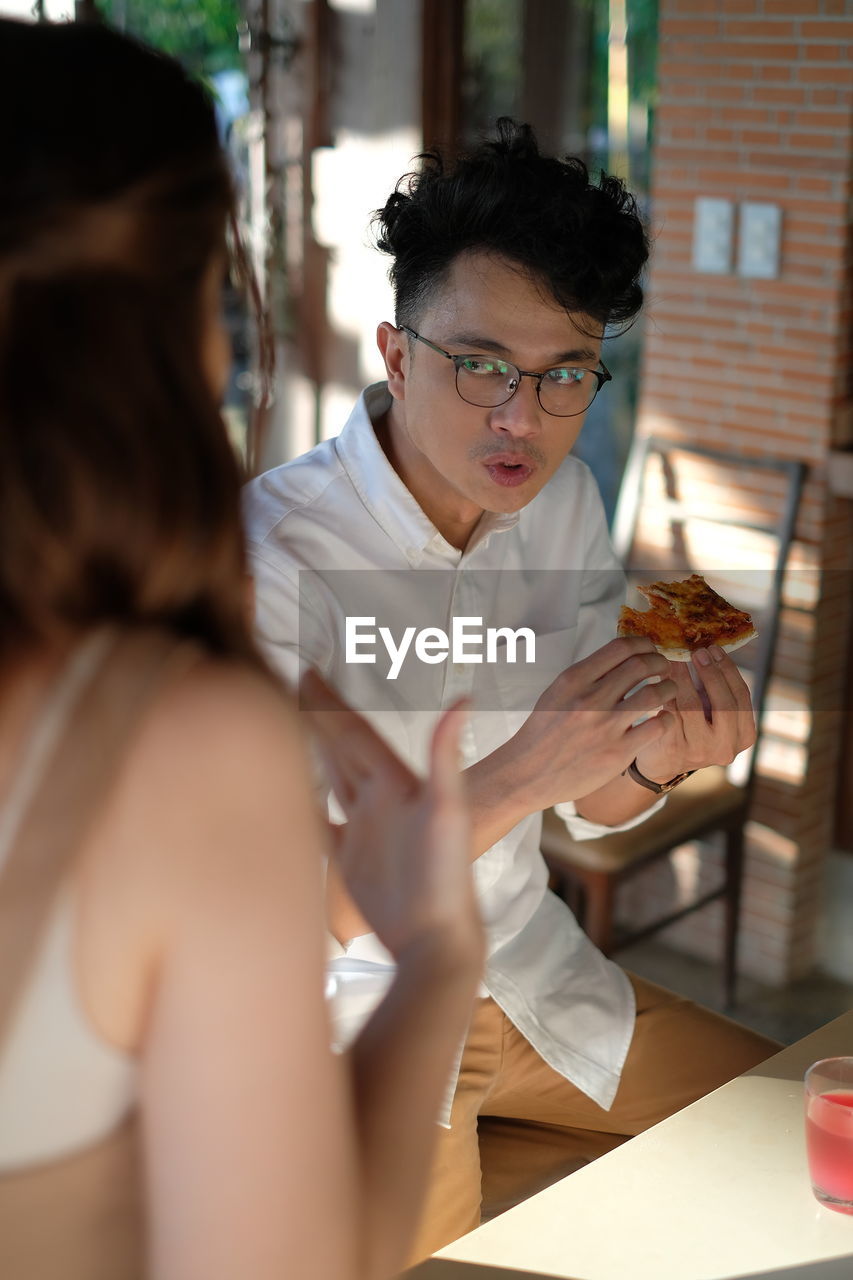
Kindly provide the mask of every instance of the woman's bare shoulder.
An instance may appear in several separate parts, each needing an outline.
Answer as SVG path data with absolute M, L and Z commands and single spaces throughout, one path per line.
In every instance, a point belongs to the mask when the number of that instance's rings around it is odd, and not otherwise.
M 318 946 L 321 929 L 320 869 L 325 837 L 313 799 L 308 758 L 294 699 L 262 675 L 235 664 L 204 658 L 160 691 L 140 725 L 77 872 L 78 902 L 84 924 L 79 951 L 82 992 L 93 1022 L 110 1041 L 124 1048 L 138 1046 L 144 1025 L 150 978 L 180 942 L 206 957 L 245 932 L 260 947 L 265 911 L 272 911 L 276 924 L 268 929 L 267 947 L 273 947 L 282 929 L 298 928 L 301 916 L 311 920 Z
M 182 761 L 198 773 L 202 768 L 214 770 L 220 765 L 243 772 L 262 768 L 272 758 L 272 764 L 280 754 L 303 753 L 304 745 L 296 698 L 272 678 L 243 664 L 203 656 L 161 691 L 140 729 L 137 764 L 170 757 L 180 767 Z
M 137 844 L 137 831 L 149 840 L 179 841 L 182 848 L 206 847 L 237 822 L 248 832 L 269 813 L 304 812 L 313 805 L 307 747 L 295 699 L 271 679 L 243 665 L 204 657 L 161 690 L 141 723 L 128 752 L 110 807 L 115 832 Z

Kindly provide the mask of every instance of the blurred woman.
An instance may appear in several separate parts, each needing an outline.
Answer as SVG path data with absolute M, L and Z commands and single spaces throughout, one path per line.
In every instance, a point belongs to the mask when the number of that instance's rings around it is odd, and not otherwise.
M 175 63 L 103 28 L 0 23 L 0 97 L 7 122 L 0 227 L 0 1265 L 4 1280 L 122 1280 L 126 1277 L 332 1280 L 390 1276 L 403 1264 L 424 1186 L 440 1097 L 469 1014 L 481 962 L 482 935 L 471 888 L 467 815 L 455 763 L 459 710 L 437 725 L 430 780 L 417 781 L 356 716 L 315 680 L 311 692 L 336 789 L 350 819 L 336 852 L 353 893 L 399 964 L 389 995 L 346 1058 L 332 1055 L 323 992 L 324 934 L 321 877 L 327 836 L 315 808 L 296 705 L 277 689 L 256 652 L 247 626 L 236 464 L 217 408 L 229 357 L 218 310 L 231 191 L 209 101 Z

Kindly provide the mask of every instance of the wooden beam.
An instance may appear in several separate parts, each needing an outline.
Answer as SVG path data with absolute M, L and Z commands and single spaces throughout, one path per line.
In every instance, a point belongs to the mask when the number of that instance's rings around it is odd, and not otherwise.
M 465 9 L 464 0 L 422 0 L 422 130 L 425 148 L 439 148 L 446 159 L 452 159 L 457 154 L 460 138 L 461 98 Z

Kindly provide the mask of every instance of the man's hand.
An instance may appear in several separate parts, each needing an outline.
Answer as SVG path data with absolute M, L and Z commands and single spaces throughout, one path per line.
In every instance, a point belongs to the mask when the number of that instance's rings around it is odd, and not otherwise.
M 358 908 L 382 942 L 398 960 L 409 949 L 434 939 L 451 954 L 481 954 L 483 935 L 473 887 L 470 815 L 458 764 L 458 740 L 464 712 L 458 705 L 442 715 L 433 734 L 429 777 L 421 780 L 402 762 L 363 718 L 354 712 L 312 671 L 300 683 L 332 786 L 348 820 L 338 831 L 333 850 L 334 859 Z
M 656 741 L 645 746 L 637 754 L 637 768 L 652 781 L 664 782 L 680 773 L 713 765 L 727 765 L 741 752 L 755 743 L 755 724 L 749 691 L 736 665 L 720 647 L 713 646 L 693 654 L 692 666 L 697 683 L 691 677 L 691 667 L 686 663 L 670 663 L 670 675 L 676 689 L 675 698 L 668 702 L 658 717 L 663 729 Z
M 540 697 L 525 723 L 508 744 L 516 758 L 520 776 L 532 790 L 528 812 L 587 795 L 620 774 L 636 756 L 653 747 L 665 730 L 655 712 L 675 699 L 677 690 L 669 664 L 647 639 L 631 637 L 614 640 L 559 675 Z
M 474 850 L 481 854 L 526 816 L 560 802 L 580 799 L 597 793 L 619 776 L 637 755 L 655 743 L 664 730 L 656 711 L 675 697 L 676 689 L 669 664 L 644 637 L 618 638 L 562 672 L 542 694 L 528 718 L 511 739 L 466 770 L 474 816 Z M 633 816 L 651 801 L 638 805 L 633 783 L 625 817 Z M 603 821 L 617 823 L 624 818 L 611 815 L 613 807 L 608 796 L 604 807 L 609 815 Z

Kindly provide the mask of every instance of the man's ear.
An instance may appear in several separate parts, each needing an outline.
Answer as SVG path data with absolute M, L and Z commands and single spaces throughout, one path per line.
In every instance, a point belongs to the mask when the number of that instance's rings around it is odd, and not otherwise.
M 377 330 L 377 345 L 384 362 L 389 390 L 394 399 L 405 400 L 405 385 L 410 355 L 408 338 L 402 331 L 389 322 L 381 322 Z

